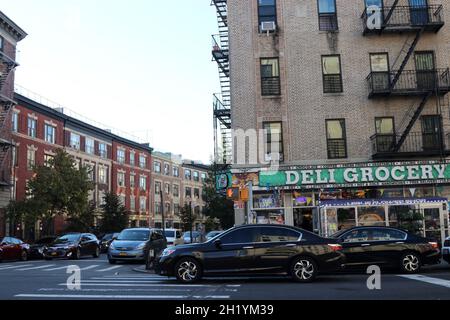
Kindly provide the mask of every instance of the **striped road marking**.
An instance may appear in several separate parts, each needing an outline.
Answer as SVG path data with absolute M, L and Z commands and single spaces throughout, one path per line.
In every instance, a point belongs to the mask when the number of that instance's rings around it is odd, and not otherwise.
M 136 287 L 175 287 L 202 288 L 217 288 L 217 285 L 203 285 L 197 284 L 199 285 L 191 284 L 168 284 L 164 282 L 158 283 L 92 283 L 85 281 L 81 281 L 79 285 L 83 286 L 116 287 L 131 287 L 129 286 Z M 230 285 L 225 287 L 235 288 L 240 286 L 234 286 Z M 67 286 L 67 283 L 62 283 L 58 286 Z
M 407 279 L 419 281 L 431 284 L 448 288 L 450 288 L 450 281 L 436 278 L 429 277 L 421 275 L 400 275 L 400 277 Z
M 33 267 L 27 268 L 18 269 L 15 271 L 24 271 L 35 270 L 42 269 L 50 267 L 55 266 L 55 264 L 50 264 L 52 265 L 46 265 L 37 267 Z
M 115 266 L 111 267 L 105 269 L 97 270 L 97 272 L 105 272 L 115 270 L 123 267 L 121 266 Z
M 0 271 L 4 270 L 13 269 L 25 267 L 34 266 L 31 264 L 27 264 L 29 265 L 22 265 L 12 266 L 1 268 L 0 267 Z

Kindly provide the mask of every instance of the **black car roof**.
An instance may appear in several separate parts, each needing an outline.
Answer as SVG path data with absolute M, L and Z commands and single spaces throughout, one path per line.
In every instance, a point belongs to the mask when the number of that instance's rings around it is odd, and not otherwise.
M 401 231 L 406 233 L 410 233 L 408 231 L 403 229 L 389 226 L 355 226 L 345 230 L 338 230 L 341 231 L 348 231 L 362 229 L 379 229 L 394 230 Z

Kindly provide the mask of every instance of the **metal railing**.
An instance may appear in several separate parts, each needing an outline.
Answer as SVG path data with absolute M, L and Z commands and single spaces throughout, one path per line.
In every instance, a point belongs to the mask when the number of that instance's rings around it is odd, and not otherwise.
M 324 31 L 333 31 L 338 30 L 338 23 L 337 14 L 335 13 L 320 13 L 319 16 L 319 30 Z
M 382 22 L 382 28 L 390 28 L 421 27 L 434 26 L 439 27 L 444 24 L 443 15 L 443 5 L 430 5 L 428 6 L 397 6 L 393 9 L 391 17 L 389 17 L 392 7 L 385 7 L 381 8 Z M 368 27 L 368 19 L 373 13 L 366 9 L 362 15 L 364 30 L 376 32 L 380 30 L 370 30 Z
M 392 89 L 391 86 L 392 82 L 398 71 L 382 72 L 371 72 L 367 78 L 367 80 L 369 91 L 369 95 L 386 94 L 419 94 L 432 91 L 450 92 L 450 73 L 448 68 L 446 69 L 439 69 L 422 71 L 416 70 L 404 70 L 401 74 L 398 81 Z
M 433 133 L 411 132 L 409 134 L 398 152 L 394 152 L 395 145 L 401 138 L 401 134 L 376 134 L 371 137 L 372 151 L 374 155 L 377 154 L 406 153 L 415 153 L 430 152 L 435 154 L 439 154 L 444 151 L 449 150 L 450 132 L 445 135 L 438 133 Z

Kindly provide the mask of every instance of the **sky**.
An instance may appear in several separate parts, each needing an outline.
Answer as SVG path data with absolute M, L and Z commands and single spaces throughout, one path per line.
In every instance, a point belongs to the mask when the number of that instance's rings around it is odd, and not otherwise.
M 151 143 L 156 150 L 181 154 L 187 159 L 200 160 L 209 164 L 213 151 L 212 93 L 220 91 L 217 66 L 211 61 L 211 34 L 217 33 L 217 24 L 214 8 L 210 6 L 210 0 L 58 0 L 0 0 L 0 10 L 27 32 L 28 36 L 18 44 L 18 61 L 20 65 L 16 72 L 16 84 L 42 96 L 90 119 L 131 134 Z

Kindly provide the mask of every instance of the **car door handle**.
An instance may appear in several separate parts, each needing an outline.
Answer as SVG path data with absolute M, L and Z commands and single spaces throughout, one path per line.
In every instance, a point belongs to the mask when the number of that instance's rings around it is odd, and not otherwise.
M 396 242 L 396 244 L 405 244 L 405 242 Z
M 248 250 L 254 249 L 254 247 L 250 246 L 246 246 L 248 247 L 243 247 L 243 249 Z
M 294 244 L 289 244 L 285 245 L 285 247 L 295 247 L 298 245 Z
M 370 244 L 363 244 L 360 246 L 364 247 L 368 247 L 372 245 Z

